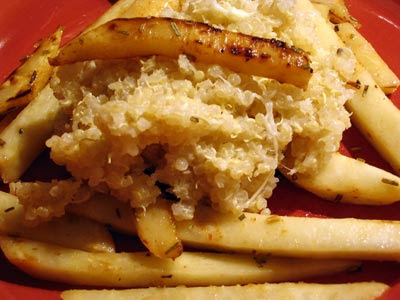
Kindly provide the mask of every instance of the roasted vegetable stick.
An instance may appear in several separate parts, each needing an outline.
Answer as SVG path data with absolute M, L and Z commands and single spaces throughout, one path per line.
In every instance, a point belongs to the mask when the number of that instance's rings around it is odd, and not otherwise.
M 357 70 L 353 81 L 359 83 L 359 87 L 353 97 L 346 103 L 346 107 L 352 114 L 352 121 L 373 146 L 392 167 L 396 174 L 400 174 L 400 157 L 399 153 L 400 145 L 400 110 L 390 101 L 376 84 L 371 75 L 359 64 L 357 64 Z
M 192 286 L 204 286 L 212 284 L 225 285 L 266 282 L 270 281 L 275 282 L 290 280 L 297 280 L 312 276 L 340 272 L 358 265 L 358 262 L 350 261 L 326 260 L 326 261 L 273 258 L 258 258 L 251 255 L 186 252 L 174 260 L 157 258 L 146 253 L 91 253 L 23 239 L 3 237 L 0 243 L 5 256 L 15 265 L 25 272 L 36 277 L 45 279 L 73 284 L 108 287 L 135 287 L 187 285 Z
M 48 62 L 48 58 L 56 56 L 58 51 L 62 32 L 62 28 L 58 28 L 54 34 L 48 38 L 42 41 L 33 54 L 26 58 L 26 60 L 19 68 L 14 71 L 4 83 L 0 85 L 0 114 L 2 114 L 13 108 L 24 106 L 34 99 L 49 81 L 53 68 Z
M 254 251 L 284 256 L 307 257 L 323 257 L 391 260 L 400 258 L 400 222 L 373 220 L 341 219 L 324 219 L 289 217 L 269 216 L 246 213 L 240 216 L 226 215 L 204 207 L 198 207 L 194 220 L 176 222 L 177 230 L 177 235 L 182 241 L 184 245 L 197 247 L 201 249 L 210 249 L 252 253 Z M 107 207 L 120 207 L 122 219 L 127 218 L 127 225 L 132 217 L 124 212 L 130 209 L 127 203 L 124 210 L 117 200 L 110 199 L 109 204 L 105 205 L 99 204 L 95 210 L 95 202 L 86 208 L 84 203 L 80 205 L 80 215 L 93 217 L 100 222 L 106 222 L 112 226 L 114 222 L 121 222 L 121 220 L 114 217 L 114 209 L 106 210 Z M 135 233 L 135 228 L 132 226 L 124 228 L 124 232 Z M 91 213 L 90 211 L 101 211 L 97 214 Z
M 182 254 L 183 248 L 180 239 L 177 237 L 175 225 L 170 206 L 165 199 L 158 199 L 156 203 L 148 206 L 146 209 L 136 209 L 136 227 L 137 233 L 141 241 L 152 254 L 160 258 L 175 258 Z
M 342 24 L 338 24 L 335 31 L 343 41 L 345 45 L 352 50 L 357 59 L 372 76 L 379 87 L 383 90 L 385 94 L 392 94 L 400 84 L 400 80 L 393 72 L 368 41 L 349 23 L 344 23 Z
M 265 284 L 252 284 L 244 286 L 219 286 L 199 287 L 187 288 L 189 287 L 161 288 L 136 289 L 124 290 L 71 290 L 63 292 L 60 297 L 64 300 L 90 300 L 94 299 L 111 300 L 123 300 L 130 299 L 141 300 L 150 299 L 157 300 L 172 299 L 177 300 L 198 299 L 221 300 L 263 299 L 266 300 L 281 300 L 285 299 L 296 300 L 323 300 L 327 299 L 332 300 L 373 300 L 380 296 L 389 287 L 383 283 L 371 282 L 362 282 L 360 283 L 336 284 L 293 283 Z
M 60 108 L 59 102 L 54 96 L 51 89 L 48 85 L 40 93 L 28 106 L 23 109 L 16 119 L 11 122 L 0 134 L 0 171 L 1 177 L 5 183 L 7 183 L 18 180 L 32 162 L 45 148 L 45 141 L 52 135 L 54 121 L 58 115 Z
M 326 258 L 347 258 L 391 260 L 400 260 L 400 222 L 379 220 L 339 219 L 296 217 L 270 216 L 246 213 L 239 217 L 224 215 L 209 208 L 197 207 L 194 220 L 176 222 L 178 235 L 185 245 L 193 246 L 199 249 L 210 249 L 250 253 L 254 251 L 280 256 Z
M 290 180 L 301 187 L 323 198 L 331 201 L 358 204 L 373 205 L 386 205 L 400 200 L 400 178 L 390 173 L 358 160 L 335 153 L 327 163 L 326 165 L 319 169 L 311 175 L 307 176 L 296 174 L 294 181 L 292 176 L 288 176 L 283 168 L 281 168 L 282 173 Z
M 18 236 L 32 239 L 40 241 L 53 243 L 61 246 L 79 249 L 87 251 L 98 252 L 115 252 L 115 247 L 111 236 L 105 226 L 99 223 L 75 216 L 69 215 L 51 221 L 32 228 L 24 226 L 24 213 L 23 208 L 16 197 L 7 193 L 0 192 L 0 235 Z
M 360 23 L 350 14 L 346 6 L 346 4 L 344 0 L 311 0 L 312 3 L 317 4 L 323 4 L 328 6 L 330 11 L 330 15 L 329 17 L 331 22 L 336 23 L 334 24 L 348 22 L 352 24 L 353 26 L 357 28 L 361 27 Z
M 265 39 L 219 29 L 206 24 L 176 19 L 152 17 L 152 18 L 120 19 L 111 21 L 83 35 L 76 38 L 64 46 L 57 57 L 52 60 L 52 64 L 57 65 L 96 59 L 127 58 L 139 56 L 160 55 L 175 58 L 184 53 L 196 61 L 212 64 L 218 64 L 237 72 L 272 78 L 282 82 L 290 83 L 302 88 L 306 87 L 312 73 L 309 59 L 303 51 L 294 47 L 290 48 L 283 42 L 273 39 Z
M 391 165 L 394 169 L 396 174 L 400 174 L 400 157 L 399 153 L 400 145 L 400 112 L 378 87 L 371 76 L 360 64 L 356 64 L 356 70 L 351 84 L 360 88 L 356 90 L 355 96 L 346 102 L 346 107 L 352 114 L 352 120 L 354 123 L 377 150 Z M 320 16 L 315 23 L 315 34 L 319 37 L 326 48 L 339 49 L 344 47 L 343 43 L 327 21 Z M 315 10 L 310 2 L 303 0 L 296 1 L 296 8 L 305 12 L 310 12 Z M 357 80 L 360 82 L 358 85 Z

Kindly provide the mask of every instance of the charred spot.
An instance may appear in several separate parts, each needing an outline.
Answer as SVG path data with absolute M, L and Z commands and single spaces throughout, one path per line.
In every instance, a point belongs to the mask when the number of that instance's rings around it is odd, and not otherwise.
M 255 55 L 252 49 L 250 48 L 245 48 L 245 54 L 246 60 L 248 60 L 254 57 Z
M 240 55 L 241 53 L 240 49 L 237 47 L 231 47 L 230 50 L 231 54 L 236 55 Z
M 203 45 L 203 42 L 202 41 L 197 39 L 196 41 L 195 39 L 195 43 L 200 44 L 198 45 Z
M 267 42 L 271 40 L 269 40 L 264 38 L 252 36 L 251 38 L 253 42 L 257 43 L 258 42 Z
M 33 90 L 29 89 L 24 91 L 23 91 L 18 94 L 16 94 L 18 95 L 14 97 L 7 100 L 6 102 L 9 102 L 15 100 L 24 96 L 28 94 Z
M 210 33 L 221 33 L 222 31 L 222 29 L 221 29 L 207 25 L 208 26 L 208 30 L 206 30 Z
M 196 56 L 189 53 L 184 53 L 182 54 L 186 55 L 189 60 L 189 61 L 194 62 L 195 62 L 197 58 L 196 57 Z
M 23 63 L 28 60 L 29 56 L 30 55 L 27 55 L 19 59 L 19 62 L 22 63 Z
M 304 54 L 305 51 L 303 49 L 293 46 L 292 45 L 290 49 L 295 52 L 299 54 Z
M 35 80 L 37 77 L 37 72 L 35 69 L 32 74 L 30 79 L 29 84 L 32 84 Z
M 266 53 L 263 53 L 259 56 L 263 59 L 269 59 L 271 56 L 270 55 Z
M 113 23 L 109 24 L 108 28 L 111 30 L 115 30 L 117 28 L 117 24 L 116 23 Z
M 225 48 L 220 48 L 219 51 L 220 53 L 224 53 L 225 52 Z
M 279 48 L 284 48 L 286 47 L 286 43 L 282 41 L 278 40 L 274 38 L 270 40 L 270 43 L 274 45 Z

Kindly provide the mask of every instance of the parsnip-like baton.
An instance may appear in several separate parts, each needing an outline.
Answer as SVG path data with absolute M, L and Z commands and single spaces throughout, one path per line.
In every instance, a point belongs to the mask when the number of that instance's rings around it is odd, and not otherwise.
M 63 292 L 60 297 L 64 300 L 90 300 L 94 299 L 113 300 L 125 300 L 129 299 L 142 300 L 160 300 L 169 299 L 180 300 L 197 299 L 220 300 L 233 300 L 252 299 L 275 300 L 289 299 L 294 300 L 320 300 L 324 299 L 335 300 L 375 300 L 389 287 L 383 283 L 371 282 L 362 282 L 360 283 L 336 284 L 287 283 L 273 284 L 254 284 L 243 286 L 220 286 L 198 287 L 190 288 L 186 287 L 164 288 L 133 289 L 125 290 L 71 290 Z
M 210 64 L 218 64 L 237 72 L 276 79 L 281 82 L 290 83 L 302 88 L 306 87 L 312 73 L 309 60 L 303 51 L 294 47 L 288 47 L 285 43 L 275 39 L 269 39 L 251 36 L 219 29 L 203 23 L 177 19 L 152 17 L 152 18 L 119 19 L 113 20 L 73 40 L 62 48 L 58 56 L 50 62 L 55 65 L 59 65 L 95 59 L 108 59 L 127 58 L 139 56 L 160 55 L 175 58 L 182 54 L 186 54 L 194 60 Z
M 80 249 L 93 252 L 115 252 L 115 248 L 113 240 L 105 225 L 87 219 L 71 215 L 66 215 L 60 218 L 56 218 L 49 222 L 41 224 L 35 227 L 28 227 L 24 225 L 24 207 L 19 203 L 18 198 L 10 194 L 4 192 L 0 192 L 0 235 L 6 235 L 23 237 L 33 239 L 38 241 L 47 242 L 70 248 Z
M 296 179 L 292 176 L 288 176 L 283 168 L 279 169 L 286 177 L 297 185 L 323 198 L 336 202 L 370 205 L 385 205 L 400 201 L 400 178 L 390 173 L 361 161 L 342 155 L 338 153 L 334 153 L 328 162 L 322 167 L 308 176 L 296 174 Z
M 400 260 L 400 221 L 371 220 L 362 220 L 349 218 L 343 219 L 314 218 L 304 217 L 289 217 L 273 215 L 268 216 L 251 213 L 245 213 L 238 217 L 228 214 L 222 214 L 210 208 L 197 207 L 194 220 L 176 222 L 178 237 L 183 241 L 184 245 L 192 246 L 198 248 L 251 253 L 255 251 L 259 253 L 267 253 L 279 256 L 323 258 L 344 258 L 394 260 Z
M 24 106 L 34 99 L 45 86 L 50 78 L 53 68 L 48 62 L 48 58 L 56 56 L 59 46 L 62 32 L 62 28 L 60 26 L 50 37 L 42 41 L 41 42 L 35 52 L 29 56 L 27 56 L 22 65 L 13 72 L 4 83 L 0 84 L 0 114 L 4 113 L 13 108 Z
M 18 238 L 1 237 L 0 242 L 1 249 L 10 262 L 25 272 L 39 278 L 73 284 L 107 287 L 137 287 L 186 285 L 190 286 L 225 285 L 253 283 L 276 282 L 304 279 L 308 277 L 338 273 L 359 266 L 358 262 L 346 260 L 329 260 L 266 258 L 262 256 L 220 253 L 185 252 L 174 260 L 157 258 L 144 252 L 128 253 L 94 253 L 60 247 L 55 245 Z
M 392 71 L 383 59 L 379 55 L 370 43 L 349 23 L 341 23 L 343 24 L 338 24 L 335 30 L 346 46 L 352 50 L 357 59 L 373 77 L 379 87 L 387 94 L 393 94 L 400 84 L 400 81 L 396 74 Z
M 24 108 L 12 122 L 0 133 L 0 173 L 2 180 L 6 183 L 17 181 L 26 170 L 32 162 L 45 148 L 45 141 L 52 135 L 55 120 L 59 113 L 61 108 L 57 98 L 56 99 L 51 88 L 48 84 L 41 91 L 36 98 L 31 101 L 28 106 Z

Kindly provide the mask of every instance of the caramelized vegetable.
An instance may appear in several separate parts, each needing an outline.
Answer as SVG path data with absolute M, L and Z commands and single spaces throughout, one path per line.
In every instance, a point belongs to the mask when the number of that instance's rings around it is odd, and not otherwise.
M 5 82 L 0 85 L 0 114 L 4 113 L 14 108 L 24 106 L 34 99 L 45 86 L 50 78 L 53 68 L 48 62 L 48 58 L 53 57 L 57 54 L 61 38 L 62 28 L 60 27 L 48 38 L 42 41 L 33 54 L 22 59 L 23 64 L 10 75 Z
M 219 64 L 236 72 L 272 78 L 282 82 L 290 83 L 302 88 L 306 87 L 312 73 L 309 59 L 302 50 L 294 47 L 288 47 L 284 42 L 274 39 L 267 39 L 219 29 L 203 23 L 175 19 L 151 17 L 151 18 L 119 19 L 109 22 L 73 40 L 62 48 L 58 56 L 50 62 L 54 65 L 59 65 L 95 59 L 106 59 L 127 58 L 139 56 L 160 55 L 175 58 L 182 54 L 186 54 L 193 60 L 210 64 Z

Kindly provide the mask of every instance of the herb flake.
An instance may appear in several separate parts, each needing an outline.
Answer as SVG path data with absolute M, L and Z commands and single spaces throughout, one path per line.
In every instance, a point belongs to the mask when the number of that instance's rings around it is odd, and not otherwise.
M 191 122 L 195 123 L 199 123 L 199 118 L 194 116 L 191 116 L 190 119 Z
M 341 202 L 341 201 L 343 197 L 343 195 L 341 194 L 337 194 L 333 200 L 333 202 L 337 203 Z
M 381 181 L 383 183 L 395 186 L 399 186 L 399 182 L 397 182 L 397 181 L 386 178 L 382 178 Z
M 129 32 L 124 30 L 117 30 L 116 32 L 123 35 L 129 35 Z
M 365 85 L 362 93 L 362 97 L 365 97 L 368 91 L 369 87 L 369 85 Z
M 180 36 L 181 34 L 175 22 L 171 22 L 171 26 L 176 36 Z
M 244 213 L 242 214 L 237 218 L 241 221 L 244 220 L 246 217 Z
M 13 206 L 11 207 L 10 207 L 4 210 L 5 213 L 9 212 L 15 209 L 15 207 Z

